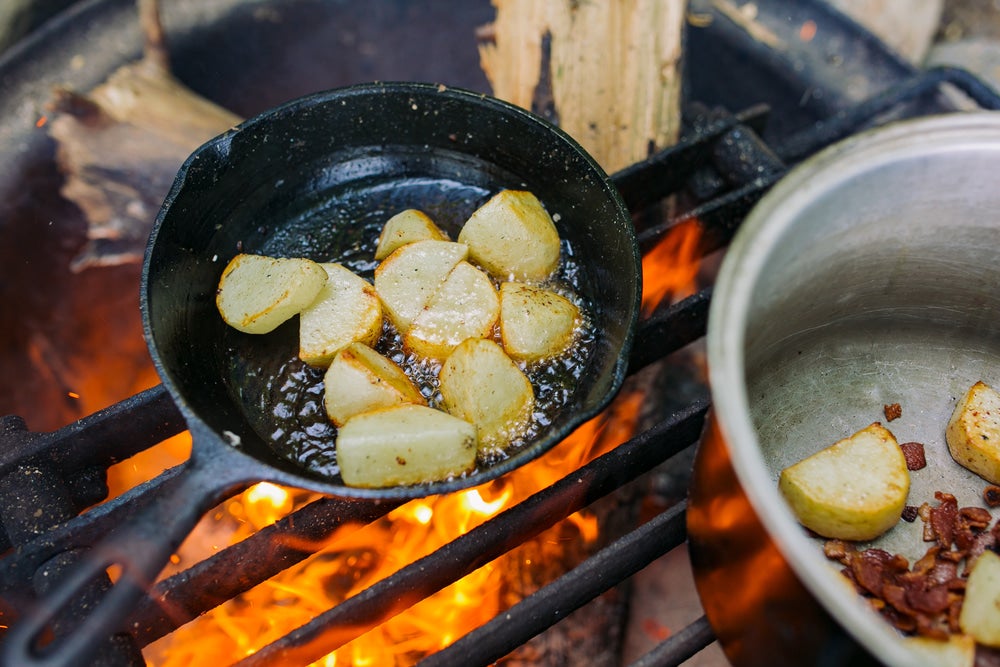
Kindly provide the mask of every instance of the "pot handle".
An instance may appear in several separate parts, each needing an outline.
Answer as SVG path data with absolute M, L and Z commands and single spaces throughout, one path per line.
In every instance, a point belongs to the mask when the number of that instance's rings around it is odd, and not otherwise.
M 238 465 L 227 465 L 233 457 L 222 455 L 201 459 L 193 456 L 163 495 L 152 500 L 127 521 L 82 555 L 80 561 L 71 565 L 69 573 L 59 581 L 9 630 L 0 649 L 0 664 L 30 667 L 70 667 L 88 663 L 103 642 L 112 635 L 121 631 L 123 623 L 138 601 L 150 588 L 171 555 L 206 512 L 232 491 L 249 487 L 254 480 L 248 480 Z M 92 610 L 65 634 L 56 637 L 44 647 L 37 644 L 39 639 L 61 611 L 112 565 L 122 568 L 119 578 L 94 606 Z

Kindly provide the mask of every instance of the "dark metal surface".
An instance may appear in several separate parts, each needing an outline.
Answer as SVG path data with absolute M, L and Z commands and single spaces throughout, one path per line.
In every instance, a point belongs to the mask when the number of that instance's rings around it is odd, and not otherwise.
M 116 627 L 199 516 L 224 497 L 261 479 L 336 495 L 397 500 L 452 491 L 488 481 L 542 454 L 607 404 L 623 381 L 639 306 L 641 269 L 630 216 L 602 170 L 567 136 L 526 111 L 477 94 L 433 85 L 381 84 L 353 87 L 303 98 L 258 116 L 199 149 L 183 167 L 152 232 L 143 273 L 142 310 L 153 362 L 189 425 L 194 443 L 191 461 L 173 493 L 148 506 L 141 518 L 116 531 L 53 597 L 41 602 L 39 615 L 24 618 L 5 643 L 15 662 L 49 664 L 79 660 L 94 640 Z M 588 306 L 595 339 L 571 394 L 543 433 L 510 455 L 457 479 L 404 487 L 360 489 L 345 486 L 337 477 L 312 474 L 271 449 L 256 424 L 271 419 L 241 370 L 244 360 L 274 354 L 252 337 L 233 335 L 217 316 L 214 298 L 222 269 L 238 251 L 350 263 L 369 256 L 384 216 L 412 206 L 452 216 L 435 216 L 444 229 L 454 229 L 487 198 L 502 188 L 529 189 L 545 204 L 583 273 L 576 286 Z M 29 649 L 30 640 L 78 588 L 112 563 L 123 566 L 122 579 L 77 630 L 40 654 Z
M 132 0 L 92 0 L 84 2 L 0 59 L 0 216 L 0 258 L 5 270 L 0 285 L 0 309 L 5 326 L 0 333 L 0 375 L 20 381 L 0 386 L 0 412 L 19 412 L 34 428 L 53 429 L 73 419 L 75 406 L 65 398 L 66 385 L 36 373 L 27 350 L 40 339 L 54 341 L 46 351 L 56 368 L 71 367 L 73 360 L 62 357 L 68 334 L 77 330 L 82 293 L 112 287 L 106 298 L 113 304 L 105 317 L 136 325 L 137 266 L 125 266 L 70 276 L 63 268 L 81 244 L 83 226 L 78 212 L 57 195 L 61 179 L 53 164 L 53 141 L 36 124 L 56 83 L 85 91 L 122 64 L 139 56 L 141 43 Z M 438 81 L 484 91 L 489 87 L 479 70 L 472 32 L 493 15 L 488 2 L 386 0 L 376 3 L 269 0 L 247 4 L 232 0 L 163 0 L 164 16 L 176 74 L 195 90 L 245 116 L 306 92 L 360 81 L 402 79 Z M 784 44 L 780 49 L 756 39 L 718 13 L 707 0 L 693 0 L 692 13 L 712 18 L 702 27 L 688 26 L 685 68 L 687 100 L 737 109 L 765 102 L 772 110 L 766 127 L 750 122 L 752 131 L 770 140 L 796 134 L 894 85 L 913 74 L 913 69 L 888 52 L 882 44 L 819 1 L 759 0 L 759 18 Z M 0 578 L 10 591 L 51 552 L 92 541 L 177 482 L 174 471 L 35 540 L 0 565 Z M 709 292 L 677 306 L 685 325 L 673 329 L 670 318 L 658 313 L 640 334 L 654 346 L 664 333 L 674 338 L 656 351 L 632 356 L 633 371 L 700 333 Z M 731 232 L 770 183 L 742 186 L 690 215 L 719 220 Z M 795 37 L 803 20 L 816 20 L 822 41 L 806 44 Z M 643 241 L 650 244 L 676 220 L 644 233 Z M 88 425 L 74 436 L 97 443 L 96 431 Z M 650 203 L 657 200 L 636 187 L 627 196 Z M 107 352 L 119 356 L 130 351 L 126 340 Z M 783 157 L 799 156 L 810 150 L 795 148 Z M 73 457 L 90 449 L 70 446 Z M 125 419 L 141 417 L 139 411 L 127 410 Z M 173 431 L 177 414 L 167 417 Z M 159 387 L 156 403 L 167 394 Z

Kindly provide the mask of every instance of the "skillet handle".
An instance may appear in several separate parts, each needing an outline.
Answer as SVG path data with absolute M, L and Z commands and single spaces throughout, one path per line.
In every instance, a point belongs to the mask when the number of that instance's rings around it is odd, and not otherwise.
M 204 514 L 230 493 L 248 487 L 252 482 L 239 472 L 240 466 L 226 466 L 227 455 L 200 460 L 193 457 L 162 496 L 155 498 L 101 542 L 83 554 L 62 580 L 56 582 L 50 591 L 9 630 L 0 649 L 0 664 L 30 667 L 68 667 L 87 664 L 108 637 L 121 631 L 123 623 L 138 601 L 150 588 L 171 555 Z M 109 566 L 120 566 L 121 573 L 118 579 L 87 615 L 64 634 L 56 637 L 47 645 L 39 647 L 39 639 L 60 613 L 93 582 L 105 574 Z

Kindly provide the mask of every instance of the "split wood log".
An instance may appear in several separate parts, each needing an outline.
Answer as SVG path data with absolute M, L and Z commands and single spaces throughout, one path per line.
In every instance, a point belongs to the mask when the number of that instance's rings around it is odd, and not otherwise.
M 241 122 L 239 117 L 188 89 L 171 75 L 167 50 L 156 0 L 138 0 L 140 23 L 144 36 L 144 56 L 138 61 L 124 65 L 94 89 L 83 93 L 62 89 L 56 90 L 50 108 L 49 134 L 57 141 L 56 160 L 65 181 L 60 193 L 80 208 L 87 222 L 87 242 L 71 264 L 74 272 L 93 266 L 107 266 L 141 261 L 151 226 L 181 164 L 202 143 Z
M 527 109 L 543 112 L 549 86 L 556 123 L 574 138 L 610 173 L 647 157 L 652 151 L 675 143 L 680 127 L 680 115 L 682 36 L 687 2 L 683 0 L 560 0 L 540 3 L 533 0 L 492 0 L 497 11 L 494 23 L 479 32 L 480 62 L 496 96 Z

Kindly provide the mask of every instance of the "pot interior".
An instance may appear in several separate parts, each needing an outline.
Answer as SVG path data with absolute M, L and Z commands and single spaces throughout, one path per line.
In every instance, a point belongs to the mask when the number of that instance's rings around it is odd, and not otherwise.
M 910 506 L 933 501 L 935 490 L 955 494 L 960 504 L 980 506 L 986 481 L 953 462 L 945 442 L 945 426 L 958 399 L 978 380 L 1000 388 L 1000 265 L 995 259 L 1000 242 L 1000 191 L 992 175 L 1000 172 L 1000 118 L 982 113 L 906 122 L 854 138 L 812 159 L 777 186 L 751 215 L 727 256 L 713 305 L 709 339 L 713 394 L 737 473 L 762 520 L 806 586 L 877 655 L 885 656 L 885 642 L 896 636 L 887 626 L 874 628 L 858 613 L 859 599 L 834 571 L 842 567 L 822 556 L 822 538 L 810 538 L 793 517 L 777 491 L 778 474 L 784 468 L 879 420 L 902 442 L 924 442 L 928 467 L 911 473 Z M 921 521 L 900 523 L 872 544 L 914 559 L 926 553 Z M 890 423 L 883 409 L 899 402 L 903 415 Z

